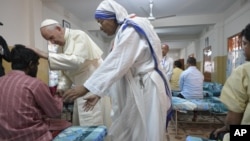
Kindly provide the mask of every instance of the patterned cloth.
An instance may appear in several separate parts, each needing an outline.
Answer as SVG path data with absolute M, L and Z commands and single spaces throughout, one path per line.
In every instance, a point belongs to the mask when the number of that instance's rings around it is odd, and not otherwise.
M 216 97 L 220 96 L 220 95 L 223 85 L 219 83 L 213 82 L 204 82 L 203 85 L 203 91 L 207 91 L 211 93 L 212 93 L 213 96 L 218 96 Z
M 187 136 L 186 141 L 215 141 L 217 140 L 212 140 L 200 137 L 191 136 Z
M 52 140 L 55 141 L 104 141 L 104 139 L 107 134 L 107 130 L 106 126 L 73 126 L 68 128 L 63 131 Z

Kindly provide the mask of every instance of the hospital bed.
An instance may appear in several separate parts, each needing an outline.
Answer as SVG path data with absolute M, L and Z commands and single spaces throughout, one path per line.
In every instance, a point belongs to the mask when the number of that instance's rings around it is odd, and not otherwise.
M 204 99 L 198 99 L 200 100 L 195 99 L 191 99 L 189 100 L 181 98 L 174 96 L 172 98 L 173 109 L 174 111 L 172 120 L 170 120 L 174 122 L 175 131 L 177 136 L 178 128 L 178 122 L 184 122 L 189 123 L 185 121 L 178 121 L 178 115 L 180 112 L 183 113 L 187 113 L 191 111 L 204 111 L 209 112 L 212 117 L 214 118 L 213 123 L 215 123 L 215 120 L 219 120 L 221 124 L 223 122 L 217 117 L 220 115 L 226 115 L 227 111 L 227 110 L 226 106 L 222 103 L 220 101 L 218 97 L 214 96 L 213 95 L 213 94 L 208 91 L 203 91 L 204 97 L 205 95 Z M 201 123 L 199 122 L 191 122 L 194 123 Z M 176 95 L 175 93 L 174 95 Z

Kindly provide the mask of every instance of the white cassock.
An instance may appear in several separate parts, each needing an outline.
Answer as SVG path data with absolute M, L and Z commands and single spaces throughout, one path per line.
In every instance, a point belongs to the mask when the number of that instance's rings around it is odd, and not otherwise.
M 167 56 L 163 56 L 162 61 L 161 59 L 161 64 L 163 68 L 164 72 L 167 76 L 167 77 L 170 82 L 173 72 L 174 61 L 171 57 Z
M 114 41 L 114 47 L 110 54 L 107 56 L 102 64 L 84 84 L 84 86 L 94 94 L 101 96 L 107 93 L 109 93 L 112 100 L 112 108 L 113 112 L 112 119 L 112 124 L 110 128 L 109 133 L 113 141 L 162 141 L 166 140 L 165 134 L 167 110 L 170 108 L 171 102 L 170 98 L 166 96 L 165 86 L 161 77 L 154 69 L 154 62 L 148 44 L 145 39 L 142 39 L 133 27 L 128 26 L 123 32 L 121 27 L 118 31 Z M 160 66 L 161 50 L 161 44 L 160 40 L 147 19 L 137 18 L 130 19 L 135 21 L 147 34 L 156 54 L 159 66 Z
M 78 30 L 66 29 L 64 37 L 66 41 L 65 45 L 62 47 L 63 53 L 50 53 L 48 58 L 50 65 L 51 70 L 62 70 L 62 75 L 59 81 L 58 85 L 58 89 L 62 89 L 65 90 L 71 88 L 72 84 L 77 85 L 82 85 L 89 77 L 99 66 L 102 62 L 101 56 L 103 52 L 99 48 L 85 32 Z M 83 126 L 94 125 L 103 125 L 103 121 L 108 128 L 110 123 L 110 100 L 107 100 L 108 97 L 104 99 L 105 102 L 100 101 L 95 107 L 92 111 L 86 112 L 83 111 L 83 105 L 85 101 L 82 96 L 74 101 L 73 120 L 73 125 L 79 125 Z M 105 107 L 106 109 L 102 108 Z

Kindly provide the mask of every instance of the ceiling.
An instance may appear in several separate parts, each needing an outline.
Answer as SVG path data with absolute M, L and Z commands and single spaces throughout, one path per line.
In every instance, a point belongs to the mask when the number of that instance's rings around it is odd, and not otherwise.
M 235 3 L 235 0 L 153 0 L 153 8 L 152 11 L 154 17 L 158 17 L 171 15 L 175 15 L 177 16 L 161 19 L 157 19 L 152 22 L 159 36 L 163 42 L 168 42 L 170 45 L 170 49 L 180 49 L 187 45 L 187 43 L 191 41 L 199 36 L 203 30 L 216 23 L 221 18 L 221 14 L 226 10 Z M 42 0 L 46 3 L 52 2 L 57 3 L 63 7 L 69 12 L 84 22 L 88 21 L 95 21 L 94 16 L 94 12 L 101 0 Z M 122 5 L 127 9 L 128 13 L 136 13 L 137 16 L 148 17 L 150 9 L 149 8 L 149 1 L 152 1 L 152 0 L 115 0 Z M 95 32 L 100 32 L 98 28 Z

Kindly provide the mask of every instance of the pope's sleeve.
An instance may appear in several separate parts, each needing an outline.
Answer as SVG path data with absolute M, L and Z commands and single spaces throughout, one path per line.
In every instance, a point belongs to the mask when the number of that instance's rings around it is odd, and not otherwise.
M 64 90 L 65 90 L 69 89 L 72 85 L 72 81 L 65 75 L 64 74 L 62 71 L 61 74 L 59 78 L 57 89 Z
M 60 53 L 61 54 L 53 53 L 49 53 L 49 59 L 48 57 L 50 68 L 53 70 L 73 70 L 78 69 L 78 67 L 79 65 L 84 63 L 85 59 L 79 56 L 73 55 L 68 55 Z

